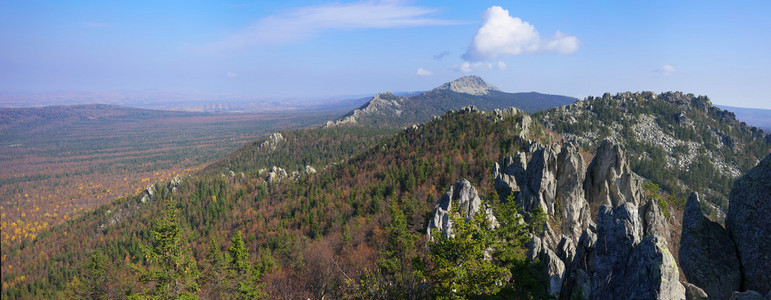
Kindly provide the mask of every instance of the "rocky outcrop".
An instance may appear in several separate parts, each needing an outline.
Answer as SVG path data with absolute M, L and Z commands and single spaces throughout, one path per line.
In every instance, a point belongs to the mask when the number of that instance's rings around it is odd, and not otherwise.
M 317 173 L 316 169 L 309 165 L 306 165 L 305 170 L 304 168 L 304 173 L 307 175 L 313 174 Z
M 561 225 L 561 232 L 569 237 L 574 241 L 578 241 L 583 230 L 588 227 L 591 222 L 591 218 L 589 205 L 584 196 L 584 191 L 582 184 L 585 178 L 585 173 L 586 165 L 579 149 L 571 144 L 564 144 L 562 151 L 558 154 L 557 161 L 555 206 Z
M 521 128 L 521 130 L 518 136 L 521 139 L 525 139 L 527 138 L 530 131 L 530 128 L 532 124 L 532 120 L 530 116 L 528 115 L 522 115 L 520 119 L 517 122 L 517 126 Z
M 738 256 L 736 250 L 736 246 L 726 230 L 719 224 L 711 221 L 704 216 L 701 210 L 699 197 L 697 193 L 693 193 L 688 199 L 683 213 L 682 232 L 679 254 L 680 265 L 687 280 L 691 283 L 701 288 L 713 299 L 728 299 L 732 292 L 740 289 L 741 279 Z
M 279 182 L 284 179 L 288 177 L 287 173 L 284 169 L 279 167 L 273 166 L 268 172 L 268 174 L 265 180 L 268 184 L 273 184 Z
M 603 205 L 615 207 L 627 202 L 635 204 L 637 206 L 641 205 L 644 197 L 641 186 L 643 181 L 640 176 L 632 172 L 624 150 L 622 146 L 608 140 L 604 140 L 599 147 L 595 156 L 588 168 L 584 183 L 585 197 L 592 207 Z
M 285 139 L 281 133 L 277 132 L 275 132 L 269 136 L 261 143 L 260 144 L 260 149 L 263 149 L 269 152 L 271 151 L 275 151 L 280 143 L 281 143 L 285 141 Z
M 726 228 L 736 245 L 739 259 L 741 264 L 742 282 L 742 289 L 758 291 L 762 294 L 771 293 L 771 153 L 755 167 L 735 181 L 733 188 L 729 196 L 730 201 L 726 221 Z
M 379 115 L 399 117 L 403 112 L 402 105 L 406 98 L 402 97 L 398 97 L 389 92 L 376 95 L 369 101 L 357 109 L 341 117 L 334 121 L 327 121 L 324 127 L 332 127 L 347 124 L 356 124 L 365 116 Z
M 494 168 L 495 188 L 501 199 L 507 199 L 511 193 L 520 191 L 525 182 L 526 176 L 526 156 L 524 152 L 517 152 L 514 157 L 508 156 L 501 159 L 500 163 L 496 162 Z
M 488 84 L 480 77 L 476 76 L 465 76 L 450 82 L 446 83 L 436 88 L 435 90 L 448 90 L 459 93 L 464 93 L 472 95 L 485 95 L 492 91 L 497 91 L 498 88 Z
M 427 234 L 430 240 L 432 237 L 432 230 L 439 230 L 446 236 L 452 236 L 452 222 L 450 218 L 450 212 L 453 205 L 457 205 L 460 216 L 467 220 L 472 218 L 481 211 L 484 211 L 495 227 L 496 222 L 491 209 L 485 205 L 475 189 L 468 180 L 462 179 L 449 188 L 445 194 L 440 198 L 435 207 L 433 215 L 429 222 L 427 229 Z

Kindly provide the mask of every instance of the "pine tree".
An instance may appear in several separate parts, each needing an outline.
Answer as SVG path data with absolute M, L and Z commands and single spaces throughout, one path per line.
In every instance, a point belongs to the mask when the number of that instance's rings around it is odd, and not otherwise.
M 227 249 L 230 255 L 229 270 L 230 270 L 229 283 L 232 292 L 231 296 L 235 299 L 258 299 L 267 297 L 263 290 L 265 284 L 259 283 L 261 274 L 253 268 L 253 264 L 249 259 L 249 253 L 245 245 L 240 231 L 236 231 L 232 239 L 232 245 Z
M 224 297 L 227 286 L 227 279 L 226 260 L 224 255 L 220 249 L 220 245 L 214 237 L 212 237 L 209 242 L 209 250 L 206 257 L 206 263 L 201 277 L 202 295 L 208 298 L 219 298 Z
M 435 242 L 429 245 L 429 256 L 434 268 L 427 273 L 433 285 L 433 292 L 437 299 L 464 299 L 469 297 L 490 296 L 497 294 L 501 289 L 501 283 L 505 282 L 510 273 L 508 269 L 497 264 L 493 260 L 488 258 L 491 251 L 495 249 L 497 239 L 495 232 L 490 230 L 491 224 L 485 213 L 477 213 L 471 220 L 466 220 L 458 214 L 457 205 L 452 205 L 450 215 L 453 226 L 453 235 L 448 237 L 436 230 L 434 236 Z
M 153 283 L 153 287 L 150 291 L 146 291 L 141 295 L 137 295 L 133 298 L 164 299 L 198 299 L 196 293 L 199 287 L 196 281 L 199 275 L 196 262 L 189 253 L 189 249 L 182 249 L 182 242 L 183 234 L 177 219 L 177 212 L 172 200 L 166 200 L 166 208 L 156 222 L 154 228 L 151 232 L 154 242 L 150 247 L 144 247 L 146 260 L 148 265 L 146 269 L 141 270 L 140 281 L 144 283 Z

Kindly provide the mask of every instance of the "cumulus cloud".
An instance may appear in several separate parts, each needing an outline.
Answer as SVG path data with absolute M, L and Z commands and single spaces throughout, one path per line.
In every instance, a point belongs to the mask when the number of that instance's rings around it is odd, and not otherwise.
M 497 66 L 499 70 L 507 70 L 507 65 L 502 61 L 498 61 L 498 62 Z
M 676 72 L 676 68 L 674 66 L 667 64 L 666 64 L 654 70 L 654 73 L 656 73 L 662 76 L 666 76 Z
M 462 64 L 454 68 L 457 70 L 464 73 L 471 73 L 477 71 L 481 71 L 492 70 L 493 68 L 493 64 L 491 63 L 479 62 L 472 62 L 464 61 Z
M 423 76 L 430 76 L 434 75 L 434 73 L 428 70 L 422 68 L 418 68 L 416 72 L 416 75 Z
M 482 24 L 473 38 L 472 42 L 467 51 L 462 58 L 467 61 L 475 61 L 492 60 L 507 56 L 511 56 L 526 53 L 552 53 L 567 54 L 575 52 L 578 48 L 579 42 L 577 37 L 568 35 L 558 31 L 550 38 L 543 40 L 533 25 L 517 17 L 512 17 L 508 11 L 499 6 L 492 6 L 482 13 Z
M 334 3 L 315 6 L 308 6 L 299 8 L 280 14 L 268 16 L 247 27 L 208 47 L 217 49 L 228 48 L 237 48 L 251 45 L 284 43 L 297 41 L 311 37 L 326 31 L 349 29 L 372 29 L 455 25 L 461 22 L 428 17 L 439 10 L 432 8 L 404 4 L 400 1 L 367 1 L 352 3 Z

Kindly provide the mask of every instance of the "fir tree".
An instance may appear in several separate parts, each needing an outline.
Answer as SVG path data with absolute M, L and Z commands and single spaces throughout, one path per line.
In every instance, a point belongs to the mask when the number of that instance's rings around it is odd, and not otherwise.
M 152 234 L 154 242 L 150 247 L 144 247 L 146 260 L 148 265 L 146 269 L 141 270 L 140 281 L 144 283 L 153 283 L 152 289 L 132 298 L 146 299 L 197 299 L 196 291 L 200 288 L 196 282 L 199 275 L 196 263 L 192 256 L 188 253 L 189 249 L 182 249 L 182 242 L 183 234 L 177 219 L 177 212 L 172 200 L 167 200 L 166 207 L 161 217 L 157 219 Z

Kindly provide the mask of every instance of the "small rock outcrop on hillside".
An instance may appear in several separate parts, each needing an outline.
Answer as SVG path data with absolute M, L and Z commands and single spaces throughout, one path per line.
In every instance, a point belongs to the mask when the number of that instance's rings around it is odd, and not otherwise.
M 701 288 L 711 297 L 715 299 L 727 299 L 735 291 L 740 289 L 741 277 L 738 258 L 735 244 L 726 230 L 721 225 L 706 218 L 701 211 L 699 198 L 697 193 L 693 193 L 688 199 L 683 214 L 683 223 L 679 254 L 680 262 L 684 274 L 689 282 Z
M 284 136 L 280 133 L 279 132 L 275 132 L 266 138 L 260 145 L 260 149 L 263 149 L 269 152 L 271 151 L 275 151 L 277 149 L 278 145 L 285 141 L 285 140 Z
M 452 236 L 452 222 L 450 218 L 450 212 L 453 205 L 457 205 L 460 216 L 467 220 L 474 217 L 479 211 L 484 211 L 494 225 L 496 222 L 492 212 L 484 203 L 483 199 L 479 197 L 477 191 L 468 180 L 462 179 L 449 188 L 445 194 L 439 199 L 435 207 L 434 212 L 427 228 L 427 234 L 430 240 L 432 237 L 432 230 L 439 230 L 446 236 Z
M 288 178 L 288 174 L 285 169 L 279 167 L 273 166 L 268 172 L 268 174 L 265 180 L 268 184 L 273 184 L 279 182 L 284 179 Z
M 771 216 L 771 175 L 771 154 L 769 154 L 755 167 L 735 181 L 729 197 L 730 202 L 726 220 L 726 228 L 736 245 L 741 268 L 743 289 L 756 291 L 764 295 L 771 293 Z

